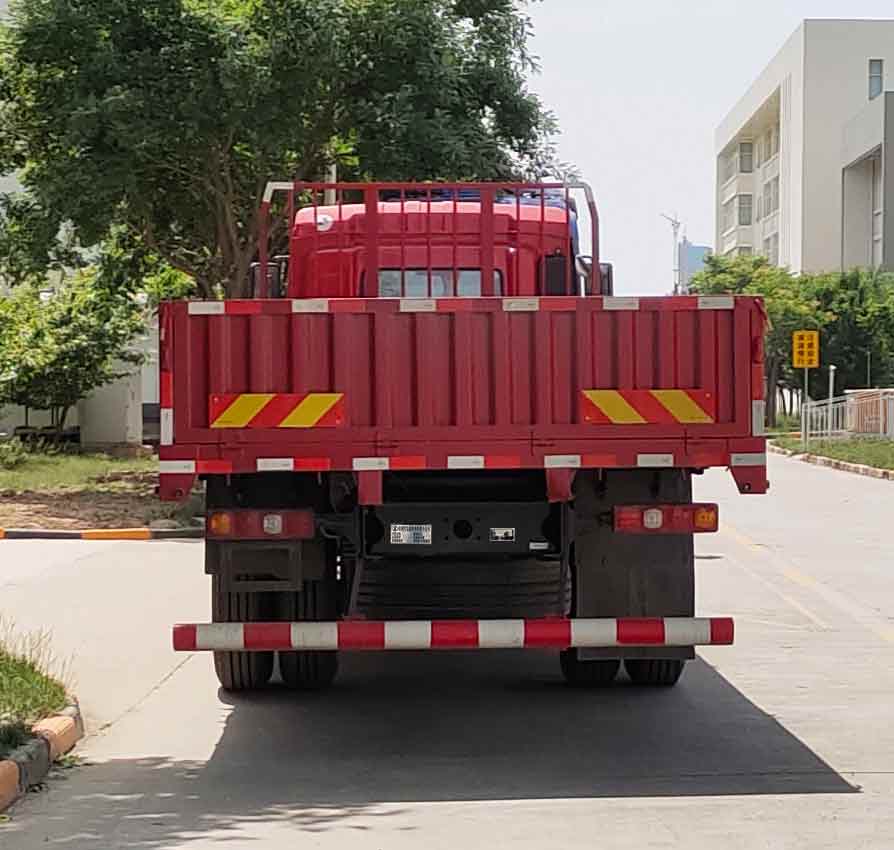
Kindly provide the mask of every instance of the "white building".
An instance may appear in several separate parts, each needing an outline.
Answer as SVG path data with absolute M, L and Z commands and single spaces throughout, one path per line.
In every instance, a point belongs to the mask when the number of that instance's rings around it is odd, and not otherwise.
M 805 20 L 717 128 L 715 139 L 716 167 L 715 251 L 720 254 L 759 253 L 796 272 L 830 271 L 854 265 L 882 265 L 884 261 L 884 167 L 882 155 L 889 117 L 884 92 L 894 68 L 894 20 Z

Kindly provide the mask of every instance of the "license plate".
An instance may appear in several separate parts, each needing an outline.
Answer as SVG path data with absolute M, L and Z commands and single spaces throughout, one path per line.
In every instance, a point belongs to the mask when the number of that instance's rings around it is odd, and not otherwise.
M 390 524 L 390 543 L 393 545 L 431 545 L 432 541 L 432 526 L 429 524 Z

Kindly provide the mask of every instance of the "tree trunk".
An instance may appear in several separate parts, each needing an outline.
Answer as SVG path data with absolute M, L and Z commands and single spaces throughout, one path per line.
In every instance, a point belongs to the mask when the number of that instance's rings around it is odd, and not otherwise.
M 779 362 L 774 359 L 767 359 L 766 366 L 767 371 L 766 388 L 766 408 L 767 426 L 770 428 L 775 428 L 777 424 L 777 405 Z
M 65 422 L 69 408 L 66 406 L 62 407 L 53 408 L 53 414 L 55 430 L 55 442 L 57 445 L 61 444 Z

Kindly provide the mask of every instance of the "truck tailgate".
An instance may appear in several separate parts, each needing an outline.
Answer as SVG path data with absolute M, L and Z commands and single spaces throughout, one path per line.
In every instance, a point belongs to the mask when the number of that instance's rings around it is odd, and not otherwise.
M 329 459 L 326 468 L 364 468 L 356 459 L 404 457 L 405 468 L 446 468 L 457 465 L 450 457 L 503 458 L 508 466 L 643 466 L 642 456 L 656 456 L 655 466 L 729 464 L 729 452 L 754 447 L 741 442 L 762 434 L 764 310 L 758 298 L 722 296 L 646 298 L 610 297 L 268 300 L 170 303 L 162 306 L 162 456 L 229 460 L 235 471 L 260 459 Z

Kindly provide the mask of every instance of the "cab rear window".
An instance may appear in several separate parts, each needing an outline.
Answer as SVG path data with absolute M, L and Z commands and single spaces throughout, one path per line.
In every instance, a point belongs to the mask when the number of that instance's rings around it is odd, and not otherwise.
M 429 269 L 379 269 L 379 297 L 478 297 L 482 295 L 480 269 L 432 269 L 430 276 L 431 285 L 429 289 Z M 502 276 L 499 270 L 494 270 L 493 295 L 502 295 Z

